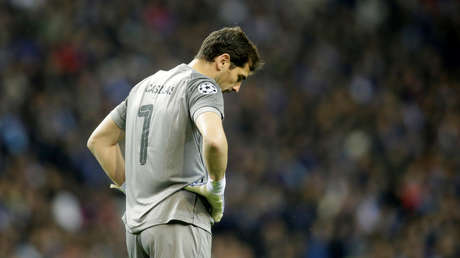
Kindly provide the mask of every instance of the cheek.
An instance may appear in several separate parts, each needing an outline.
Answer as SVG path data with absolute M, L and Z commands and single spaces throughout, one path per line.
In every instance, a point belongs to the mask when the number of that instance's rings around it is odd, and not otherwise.
M 226 79 L 227 82 L 229 83 L 233 83 L 234 81 L 234 75 L 232 73 L 228 73 L 230 74 L 227 74 Z
M 235 83 L 236 83 L 238 79 L 238 75 L 239 74 L 236 73 L 232 74 L 232 82 Z

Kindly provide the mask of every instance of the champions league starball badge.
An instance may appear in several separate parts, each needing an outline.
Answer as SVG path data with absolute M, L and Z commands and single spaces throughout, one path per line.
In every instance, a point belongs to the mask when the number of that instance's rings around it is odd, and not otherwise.
M 216 88 L 212 83 L 208 82 L 203 82 L 205 83 L 200 84 L 198 89 L 200 93 L 207 95 L 212 94 L 218 93 Z

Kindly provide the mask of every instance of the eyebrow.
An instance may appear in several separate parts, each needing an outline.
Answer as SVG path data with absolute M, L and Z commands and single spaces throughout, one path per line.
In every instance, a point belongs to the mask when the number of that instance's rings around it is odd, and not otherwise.
M 247 77 L 243 75 L 239 74 L 241 75 L 238 75 L 238 81 L 242 81 L 247 79 Z

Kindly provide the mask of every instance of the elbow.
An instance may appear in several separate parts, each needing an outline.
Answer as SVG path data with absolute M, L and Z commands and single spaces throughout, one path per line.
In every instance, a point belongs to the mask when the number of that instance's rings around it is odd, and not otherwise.
M 225 136 L 222 136 L 218 137 L 208 137 L 204 139 L 205 147 L 213 151 L 219 152 L 223 151 L 227 149 L 227 142 Z
M 92 153 L 94 149 L 96 144 L 96 141 L 92 135 L 91 135 L 88 140 L 87 143 L 87 147 Z

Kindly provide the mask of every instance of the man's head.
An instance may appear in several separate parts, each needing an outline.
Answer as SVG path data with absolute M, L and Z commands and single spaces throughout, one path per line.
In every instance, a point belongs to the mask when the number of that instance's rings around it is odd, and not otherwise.
M 227 27 L 213 32 L 205 38 L 197 55 L 196 54 L 196 59 L 203 60 L 213 64 L 216 71 L 214 78 L 221 87 L 223 92 L 235 91 L 238 92 L 242 82 L 244 80 L 263 65 L 256 47 L 247 37 L 240 27 Z

